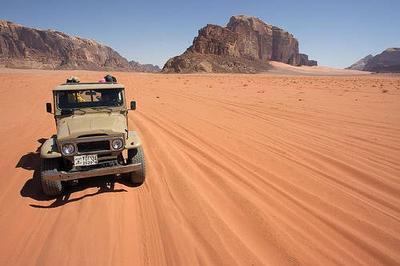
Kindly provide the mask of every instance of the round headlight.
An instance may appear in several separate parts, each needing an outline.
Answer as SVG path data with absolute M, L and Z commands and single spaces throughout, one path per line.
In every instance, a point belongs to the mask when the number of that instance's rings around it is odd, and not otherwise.
M 118 139 L 120 138 L 116 139 L 112 140 L 112 141 L 111 145 L 114 150 L 118 150 L 122 148 L 123 147 L 123 143 L 122 139 Z
M 74 153 L 75 152 L 75 148 L 73 144 L 63 144 L 62 147 L 62 153 L 65 155 L 70 155 Z

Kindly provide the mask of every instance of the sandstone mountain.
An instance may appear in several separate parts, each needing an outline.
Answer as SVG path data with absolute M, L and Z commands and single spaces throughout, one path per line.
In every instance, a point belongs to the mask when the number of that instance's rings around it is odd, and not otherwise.
M 71 36 L 61 32 L 52 30 L 41 30 L 25 27 L 8 21 L 0 20 L 0 66 L 6 67 L 25 68 L 54 69 L 76 69 L 99 70 L 143 71 L 152 71 L 157 69 L 141 65 L 135 62 L 135 64 L 131 63 L 111 48 L 92 40 Z
M 277 27 L 265 23 L 257 18 L 240 15 L 232 17 L 226 27 L 210 24 L 199 30 L 198 36 L 194 38 L 193 45 L 186 50 L 182 55 L 173 58 L 168 61 L 163 68 L 163 72 L 180 72 L 184 73 L 197 72 L 230 72 L 253 73 L 265 71 L 269 69 L 268 60 L 272 60 L 282 62 L 293 65 L 317 65 L 316 61 L 308 60 L 308 56 L 299 53 L 299 45 L 297 39 L 291 34 Z
M 380 54 L 373 56 L 371 55 L 366 57 L 349 67 L 349 69 L 354 69 L 379 73 L 400 73 L 400 48 L 388 48 Z
M 380 54 L 369 60 L 364 69 L 366 71 L 376 72 L 381 73 L 399 73 L 400 71 L 400 48 L 389 48 L 384 51 Z
M 133 69 L 138 72 L 160 72 L 161 70 L 161 69 L 158 65 L 148 64 L 141 64 L 137 62 L 132 60 L 133 61 L 129 61 L 130 68 Z
M 350 66 L 345 69 L 358 70 L 363 71 L 366 65 L 374 56 L 370 54 L 370 55 L 367 56 L 361 59 L 355 63 Z

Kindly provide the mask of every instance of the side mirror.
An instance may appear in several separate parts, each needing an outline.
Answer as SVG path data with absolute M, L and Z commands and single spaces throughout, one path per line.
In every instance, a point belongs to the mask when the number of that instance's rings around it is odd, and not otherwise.
M 136 101 L 131 101 L 130 104 L 130 110 L 136 110 Z
M 50 103 L 46 103 L 46 110 L 48 113 L 52 113 L 52 104 Z

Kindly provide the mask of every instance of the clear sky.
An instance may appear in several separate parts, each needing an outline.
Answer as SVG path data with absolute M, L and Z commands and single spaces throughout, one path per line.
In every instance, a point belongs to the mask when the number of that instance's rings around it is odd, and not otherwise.
M 289 0 L 283 1 L 269 0 L 239 0 L 167 1 L 91 0 L 83 1 L 71 0 L 67 1 L 57 0 L 0 0 L 0 19 L 8 20 L 32 27 L 44 29 L 55 29 L 70 34 L 96 40 L 113 48 L 129 60 L 162 65 L 171 57 L 182 53 L 191 44 L 199 29 L 207 24 L 226 25 L 231 15 L 243 14 L 258 17 L 268 23 L 281 27 L 295 35 L 300 44 L 300 51 L 309 54 L 311 58 L 319 61 L 320 65 L 339 67 L 346 67 L 368 54 L 376 54 L 390 47 L 400 47 L 400 0 L 332 0 L 328 1 L 318 0 Z

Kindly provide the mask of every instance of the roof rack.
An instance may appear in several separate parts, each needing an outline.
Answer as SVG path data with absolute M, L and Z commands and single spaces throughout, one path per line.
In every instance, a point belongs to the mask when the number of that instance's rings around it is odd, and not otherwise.
M 117 84 L 119 83 L 111 82 L 86 82 L 82 83 L 78 82 L 80 83 L 63 83 L 59 85 L 87 85 L 102 84 Z
M 116 83 L 108 82 L 102 83 L 104 82 L 99 83 L 95 82 L 96 83 L 69 83 L 61 84 L 54 88 L 53 90 L 79 90 L 98 89 L 119 89 L 124 88 L 124 85 L 120 83 Z

